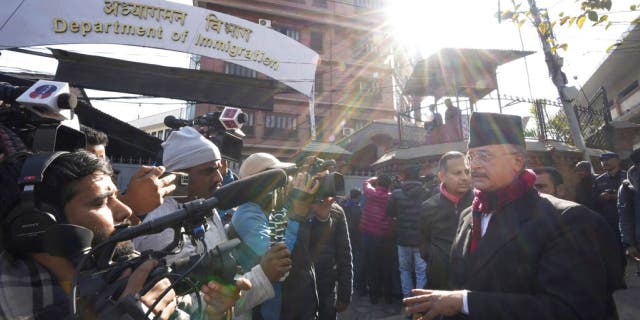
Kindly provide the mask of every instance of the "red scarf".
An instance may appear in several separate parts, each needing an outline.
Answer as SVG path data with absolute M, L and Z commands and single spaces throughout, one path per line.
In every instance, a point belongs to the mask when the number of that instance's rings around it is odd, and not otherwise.
M 442 195 L 454 203 L 454 206 L 457 206 L 458 202 L 461 200 L 464 195 L 464 194 L 457 196 L 453 194 L 448 192 L 445 187 L 443 183 L 441 183 L 440 187 L 440 191 Z
M 476 189 L 474 191 L 475 196 L 472 203 L 472 212 L 473 216 L 472 229 L 472 238 L 470 247 L 470 251 L 473 252 L 482 237 L 482 231 L 481 222 L 482 214 L 491 213 L 496 213 L 511 202 L 519 198 L 534 185 L 536 178 L 535 173 L 531 170 L 527 169 L 509 185 L 496 191 L 490 192 L 481 191 Z

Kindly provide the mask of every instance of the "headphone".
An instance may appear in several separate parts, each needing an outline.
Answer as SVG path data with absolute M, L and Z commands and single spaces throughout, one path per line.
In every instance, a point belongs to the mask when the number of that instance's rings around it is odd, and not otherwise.
M 30 156 L 26 159 L 22 167 L 20 175 L 17 182 L 21 190 L 19 203 L 9 212 L 5 221 L 5 237 L 8 248 L 14 252 L 27 253 L 47 252 L 46 247 L 46 236 L 47 230 L 58 222 L 56 217 L 61 217 L 61 209 L 51 204 L 36 199 L 34 193 L 36 186 L 42 182 L 46 171 L 53 162 L 59 157 L 69 152 L 41 152 Z

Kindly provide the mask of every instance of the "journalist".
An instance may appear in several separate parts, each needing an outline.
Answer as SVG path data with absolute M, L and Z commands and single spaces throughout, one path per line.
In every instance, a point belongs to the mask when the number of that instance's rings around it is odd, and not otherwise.
M 162 204 L 163 197 L 173 191 L 176 187 L 173 183 L 176 175 L 168 175 L 162 178 L 159 178 L 165 171 L 164 167 L 148 166 L 143 165 L 131 178 L 124 193 L 119 195 L 119 200 L 126 204 L 134 212 L 130 219 L 130 223 L 137 224 L 143 219 L 145 215 Z M 85 135 L 87 143 L 85 149 L 106 161 L 109 162 L 106 152 L 106 148 L 109 142 L 108 137 L 104 132 L 82 125 L 81 130 Z
M 221 155 L 218 147 L 191 127 L 183 127 L 177 131 L 173 131 L 162 145 L 163 149 L 163 163 L 169 172 L 180 171 L 187 173 L 189 178 L 187 197 L 181 201 L 188 201 L 203 198 L 209 198 L 221 185 L 223 178 L 220 171 L 221 167 Z M 289 251 L 282 244 L 269 249 L 257 265 L 253 266 L 243 277 L 249 280 L 252 285 L 251 290 L 245 292 L 235 306 L 234 313 L 238 316 L 249 311 L 257 305 L 274 296 L 274 292 L 271 282 L 282 277 L 290 267 Z M 219 244 L 228 240 L 224 227 L 218 214 L 213 209 L 211 213 L 205 217 L 209 228 L 205 233 L 204 240 L 208 249 L 212 249 Z M 174 235 L 173 229 L 167 229 L 162 232 L 143 236 L 134 239 L 135 248 L 140 251 L 149 250 L 160 250 L 172 242 Z M 182 208 L 182 204 L 174 198 L 167 197 L 161 206 L 149 213 L 143 223 L 169 214 Z M 192 255 L 200 251 L 187 239 L 179 253 L 168 257 L 169 262 L 179 258 Z
M 242 267 L 250 267 L 258 262 L 260 257 L 264 255 L 272 244 L 272 233 L 276 232 L 269 227 L 271 221 L 281 210 L 276 211 L 276 204 L 282 202 L 290 203 L 286 212 L 286 230 L 284 230 L 284 242 L 287 248 L 291 251 L 292 267 L 288 276 L 284 281 L 275 281 L 274 286 L 276 293 L 274 298 L 266 301 L 254 311 L 255 318 L 268 319 L 315 319 L 318 301 L 316 290 L 315 279 L 309 249 L 310 234 L 309 209 L 313 196 L 319 188 L 319 183 L 315 180 L 309 178 L 307 172 L 300 172 L 294 177 L 288 194 L 284 196 L 284 191 L 279 189 L 274 192 L 262 192 L 264 186 L 256 186 L 246 192 L 255 195 L 253 200 L 239 206 L 231 221 L 230 232 L 236 234 L 246 245 L 240 260 Z M 265 153 L 254 153 L 242 162 L 238 175 L 243 179 L 269 169 L 292 167 L 295 164 L 281 162 L 271 154 Z
M 3 250 L 0 256 L 0 318 L 7 319 L 45 318 L 68 318 L 70 285 L 81 244 L 63 240 L 62 234 L 44 239 L 53 227 L 62 224 L 85 227 L 92 231 L 94 244 L 104 241 L 114 230 L 115 226 L 131 216 L 131 210 L 116 197 L 117 191 L 110 177 L 111 171 L 105 161 L 88 152 L 81 151 L 59 155 L 45 170 L 42 182 L 35 184 L 32 198 L 19 188 L 17 183 L 23 164 L 30 155 L 23 153 L 14 154 L 0 163 L 0 203 L 3 231 Z M 113 314 L 117 301 L 128 296 L 136 296 L 143 305 L 150 307 L 171 284 L 166 278 L 158 282 L 143 296 L 138 295 L 150 271 L 159 263 L 150 259 L 131 273 L 125 289 L 119 297 L 114 297 L 116 301 L 99 310 L 88 307 L 78 312 L 84 317 L 93 317 L 106 313 Z M 152 313 L 162 319 L 168 319 L 176 309 L 175 293 L 171 289 L 156 306 Z M 51 246 L 70 250 L 77 246 L 78 252 L 64 256 L 49 254 Z M 132 254 L 131 246 L 121 245 L 115 255 L 122 257 Z M 42 233 L 37 233 L 32 229 L 35 225 Z M 34 231 L 35 237 L 29 238 L 29 231 Z M 25 221 L 38 221 L 34 224 L 26 224 Z

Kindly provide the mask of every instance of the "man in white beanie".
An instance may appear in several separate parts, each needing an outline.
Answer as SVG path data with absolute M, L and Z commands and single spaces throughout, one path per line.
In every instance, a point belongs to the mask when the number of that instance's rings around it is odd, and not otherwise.
M 293 180 L 291 184 L 294 191 L 285 196 L 283 190 L 277 190 L 273 192 L 265 192 L 261 185 L 246 191 L 252 195 L 252 201 L 243 204 L 238 207 L 231 220 L 230 233 L 236 233 L 243 242 L 241 250 L 243 254 L 238 257 L 239 263 L 246 268 L 255 265 L 260 257 L 275 243 L 283 241 L 291 252 L 292 268 L 286 279 L 273 283 L 276 294 L 274 298 L 264 302 L 256 312 L 260 312 L 260 317 L 266 320 L 287 319 L 315 319 L 318 303 L 315 280 L 309 249 L 310 234 L 309 209 L 313 195 L 318 189 L 318 183 L 308 177 L 306 172 L 300 172 Z M 239 175 L 241 179 L 254 175 L 266 170 L 293 167 L 293 163 L 282 162 L 272 155 L 267 153 L 254 153 L 243 161 L 239 171 Z M 295 208 L 289 206 L 285 217 L 281 208 L 276 208 L 276 204 L 295 202 L 301 198 L 306 199 L 305 204 Z M 284 222 L 286 226 L 284 233 L 284 239 L 270 228 L 270 224 L 276 226 Z M 301 193 L 295 190 L 297 184 L 306 184 L 306 190 L 302 197 L 298 197 Z M 284 221 L 274 218 L 283 215 Z
M 221 165 L 221 154 L 217 146 L 203 136 L 192 127 L 184 127 L 177 131 L 173 131 L 162 145 L 163 149 L 163 162 L 167 172 L 183 171 L 189 174 L 189 182 L 186 201 L 211 197 L 214 191 L 221 186 L 222 176 L 220 171 Z M 253 307 L 274 296 L 274 292 L 271 282 L 283 276 L 290 267 L 290 253 L 283 244 L 272 248 L 255 267 L 242 276 L 251 282 L 252 288 L 245 293 L 236 304 L 234 312 L 237 316 L 248 311 Z M 135 248 L 140 251 L 149 250 L 160 250 L 172 242 L 174 235 L 173 229 L 167 229 L 160 233 L 142 236 L 134 239 Z M 205 233 L 205 242 L 208 249 L 212 248 L 228 239 L 219 215 L 213 210 L 206 220 L 209 227 Z M 150 212 L 143 222 L 161 217 L 180 209 L 183 205 L 173 198 L 167 198 L 161 206 Z M 191 256 L 199 250 L 189 241 L 185 241 L 182 250 L 175 255 L 166 257 L 169 262 L 184 256 Z M 212 290 L 225 291 L 220 285 Z M 216 310 L 222 312 L 225 310 Z

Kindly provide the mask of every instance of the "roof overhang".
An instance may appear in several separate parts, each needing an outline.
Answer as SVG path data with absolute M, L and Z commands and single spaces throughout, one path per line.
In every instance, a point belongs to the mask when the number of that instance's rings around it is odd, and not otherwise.
M 411 76 L 407 81 L 404 90 L 405 94 L 420 96 L 432 96 L 436 97 L 451 96 L 468 97 L 473 103 L 497 88 L 496 70 L 498 66 L 534 53 L 529 51 L 483 49 L 453 48 L 444 48 L 423 60 L 418 61 Z
M 206 71 L 163 66 L 82 54 L 56 49 L 50 49 L 53 55 L 59 62 L 54 81 L 70 82 L 71 86 L 100 90 L 138 94 L 149 96 L 162 97 L 245 108 L 272 111 L 274 94 L 294 91 L 276 80 L 248 78 Z

